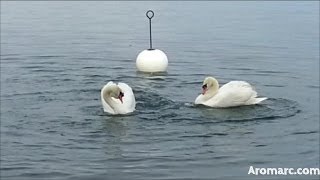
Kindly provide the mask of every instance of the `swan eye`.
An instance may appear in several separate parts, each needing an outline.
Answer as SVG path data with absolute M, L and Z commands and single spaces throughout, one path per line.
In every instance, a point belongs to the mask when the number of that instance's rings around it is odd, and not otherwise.
M 206 89 L 207 88 L 207 84 L 206 84 L 202 86 L 202 89 Z

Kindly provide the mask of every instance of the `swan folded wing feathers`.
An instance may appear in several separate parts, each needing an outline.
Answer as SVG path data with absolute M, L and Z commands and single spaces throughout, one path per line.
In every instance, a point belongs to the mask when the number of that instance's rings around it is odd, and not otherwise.
M 258 95 L 256 91 L 254 86 L 250 85 L 248 82 L 244 81 L 232 81 L 227 84 L 231 83 L 230 84 L 230 86 L 240 86 L 242 88 L 247 88 L 247 90 L 251 90 L 251 97 L 247 100 L 245 104 L 248 105 L 253 104 L 257 104 L 269 98 L 265 97 L 258 97 Z
M 118 85 L 121 90 L 124 94 L 123 99 L 123 105 L 128 108 L 132 111 L 136 110 L 135 109 L 135 97 L 131 87 L 126 84 L 127 83 L 120 83 L 122 82 L 118 83 Z
M 252 96 L 253 95 L 251 90 L 249 91 L 248 89 L 242 88 L 235 89 L 225 88 L 225 90 L 219 90 L 219 93 L 218 91 L 217 95 L 205 102 L 205 105 L 213 106 L 218 107 L 230 107 L 242 105 L 249 100 Z
M 233 87 L 233 88 L 225 88 L 225 90 L 229 89 L 230 90 L 234 88 L 237 89 L 238 90 L 230 92 L 230 94 L 233 98 L 232 97 L 232 102 L 228 102 L 236 105 L 236 104 L 243 105 L 248 105 L 257 104 L 267 99 L 266 97 L 262 97 L 258 98 L 257 95 L 258 97 L 257 91 L 256 93 L 255 88 L 248 83 L 244 81 L 234 81 L 230 82 L 230 87 L 234 86 Z

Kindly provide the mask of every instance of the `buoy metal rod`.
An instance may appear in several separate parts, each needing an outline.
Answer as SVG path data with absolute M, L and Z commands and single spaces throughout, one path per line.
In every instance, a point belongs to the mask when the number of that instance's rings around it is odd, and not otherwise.
M 149 26 L 150 40 L 150 51 L 152 48 L 152 38 L 151 25 L 151 19 L 149 19 Z
M 153 50 L 152 45 L 152 33 L 151 30 L 152 32 L 151 28 L 152 30 L 151 25 L 151 19 L 153 18 L 154 14 L 155 13 L 151 10 L 148 10 L 146 13 L 147 18 L 148 16 L 149 22 L 149 28 L 150 42 L 150 46 L 149 50 Z

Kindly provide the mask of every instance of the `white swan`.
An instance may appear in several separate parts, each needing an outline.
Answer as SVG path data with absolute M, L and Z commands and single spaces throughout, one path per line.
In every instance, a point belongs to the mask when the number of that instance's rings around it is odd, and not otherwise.
M 220 108 L 240 106 L 243 105 L 250 105 L 257 104 L 268 98 L 265 97 L 257 98 L 257 93 L 250 84 L 244 81 L 232 81 L 226 84 L 219 88 L 219 83 L 215 78 L 211 77 L 207 77 L 204 81 L 202 86 L 203 92 L 195 99 L 195 104 L 202 104 L 207 106 Z
M 135 101 L 135 97 L 131 88 L 131 87 L 124 83 L 120 83 L 116 84 L 111 81 L 110 81 L 102 88 L 101 93 L 101 100 L 104 111 L 105 112 L 112 114 L 126 114 L 134 111 L 135 109 L 136 102 Z

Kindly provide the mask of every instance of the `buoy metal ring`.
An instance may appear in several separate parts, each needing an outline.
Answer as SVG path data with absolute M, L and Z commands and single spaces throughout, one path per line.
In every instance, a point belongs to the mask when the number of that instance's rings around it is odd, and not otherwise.
M 152 19 L 154 16 L 154 12 L 152 10 L 148 10 L 146 13 L 146 16 L 150 19 Z

